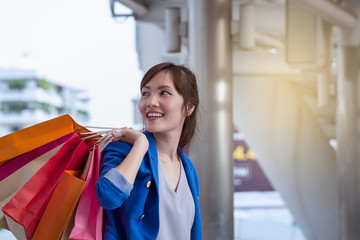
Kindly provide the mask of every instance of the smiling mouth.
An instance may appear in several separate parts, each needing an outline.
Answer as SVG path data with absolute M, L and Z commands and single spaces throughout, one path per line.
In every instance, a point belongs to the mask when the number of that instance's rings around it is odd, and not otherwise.
M 148 113 L 147 116 L 149 118 L 159 118 L 163 116 L 164 116 L 164 114 L 158 113 Z

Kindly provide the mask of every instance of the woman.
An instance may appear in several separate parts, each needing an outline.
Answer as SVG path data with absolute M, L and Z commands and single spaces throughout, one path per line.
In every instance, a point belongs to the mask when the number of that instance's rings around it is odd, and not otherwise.
M 184 66 L 175 65 L 171 63 L 161 63 L 152 67 L 144 76 L 141 83 L 141 96 L 138 106 L 143 119 L 146 131 L 142 133 L 129 128 L 123 128 L 112 132 L 114 139 L 104 150 L 99 179 L 96 185 L 96 190 L 99 202 L 105 210 L 104 239 L 149 239 L 170 240 L 201 239 L 201 225 L 199 205 L 199 189 L 198 178 L 194 167 L 190 160 L 183 154 L 182 149 L 188 146 L 194 134 L 196 127 L 196 114 L 199 102 L 196 78 L 194 74 Z

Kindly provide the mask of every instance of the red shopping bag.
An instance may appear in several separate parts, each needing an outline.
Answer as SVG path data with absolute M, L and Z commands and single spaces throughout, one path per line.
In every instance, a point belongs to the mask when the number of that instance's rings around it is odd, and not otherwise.
M 11 231 L 17 239 L 31 239 L 37 224 L 39 221 L 62 174 L 66 170 L 80 170 L 83 168 L 89 153 L 89 149 L 83 140 L 74 132 L 71 137 L 49 161 L 28 181 L 2 209 L 5 215 L 7 223 Z
M 103 213 L 103 208 L 99 205 L 95 191 L 95 185 L 99 177 L 99 168 L 101 155 L 100 154 L 99 146 L 94 146 L 92 156 L 90 167 L 87 176 L 86 181 L 86 185 L 81 196 L 76 212 L 73 228 L 70 235 L 70 239 L 95 240 L 102 240 Z
M 54 140 L 41 146 L 23 154 L 7 162 L 3 165 L 0 166 L 0 182 L 33 160 L 44 154 L 67 141 L 72 135 L 72 133 L 71 133 L 64 136 Z
M 37 151 L 37 149 L 26 153 L 0 167 L 1 171 L 1 177 L 7 177 L 0 182 L 0 208 L 6 205 L 10 200 L 25 184 L 45 163 L 55 155 L 58 150 L 62 147 L 63 143 L 62 144 L 51 149 L 39 156 L 37 155 L 45 149 L 41 146 L 42 150 Z M 2 211 L 0 211 L 0 227 L 10 230 L 6 222 L 4 215 Z M 11 172 L 16 168 L 28 161 L 30 162 L 26 164 L 12 173 Z M 68 136 L 70 139 L 71 135 Z M 10 173 L 6 172 L 9 171 Z

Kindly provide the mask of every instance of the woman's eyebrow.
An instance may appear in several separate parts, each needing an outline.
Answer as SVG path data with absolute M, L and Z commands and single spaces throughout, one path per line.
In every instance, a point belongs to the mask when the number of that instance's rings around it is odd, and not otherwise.
M 159 90 L 164 89 L 172 89 L 172 87 L 168 85 L 162 85 L 157 88 L 157 89 L 161 89 Z M 145 88 L 151 90 L 151 87 L 147 85 L 146 85 L 141 88 L 143 89 Z
M 162 85 L 157 88 L 159 89 L 172 89 L 172 87 L 168 85 Z

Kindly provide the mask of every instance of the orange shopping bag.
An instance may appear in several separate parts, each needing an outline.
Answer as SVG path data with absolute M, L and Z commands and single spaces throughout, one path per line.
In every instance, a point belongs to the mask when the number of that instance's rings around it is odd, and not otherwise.
M 71 216 L 74 211 L 80 197 L 86 184 L 84 180 L 80 179 L 80 171 L 65 171 L 62 175 L 57 185 L 45 210 L 31 240 L 37 240 L 60 239 L 64 231 L 66 226 L 69 221 Z
M 2 165 L 13 158 L 61 137 L 74 131 L 78 133 L 83 132 L 88 132 L 88 130 L 82 126 L 76 123 L 70 116 L 71 115 L 66 114 L 56 118 L 46 121 L 34 125 L 14 132 L 4 136 L 0 138 L 0 165 Z

